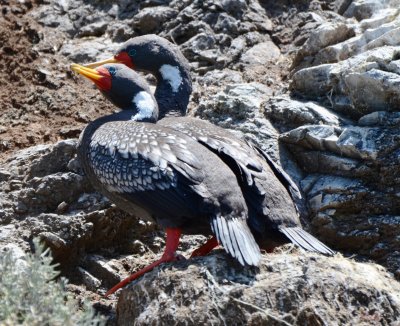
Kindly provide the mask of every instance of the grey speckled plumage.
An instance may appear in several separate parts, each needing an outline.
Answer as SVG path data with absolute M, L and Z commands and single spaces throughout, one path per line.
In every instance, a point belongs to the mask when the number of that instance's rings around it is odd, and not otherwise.
M 260 259 L 260 251 L 247 225 L 247 208 L 234 174 L 216 155 L 186 135 L 160 125 L 128 120 L 132 114 L 127 110 L 95 120 L 86 127 L 81 137 L 78 149 L 79 157 L 88 176 L 96 189 L 105 194 L 121 208 L 129 212 L 142 210 L 146 212 L 145 217 L 150 218 L 164 228 L 180 228 L 185 233 L 203 234 L 208 235 L 213 231 L 224 248 L 228 252 L 242 264 L 257 265 Z

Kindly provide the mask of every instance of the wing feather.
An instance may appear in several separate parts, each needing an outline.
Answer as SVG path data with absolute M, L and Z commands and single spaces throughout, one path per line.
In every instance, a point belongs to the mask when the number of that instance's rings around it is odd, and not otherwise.
M 87 157 L 96 176 L 111 190 L 121 193 L 132 193 L 140 191 L 151 190 L 156 188 L 165 189 L 176 186 L 178 176 L 189 185 L 199 185 L 204 179 L 204 174 L 195 155 L 187 149 L 185 135 L 170 134 L 165 132 L 165 128 L 159 128 L 149 123 L 145 128 L 129 121 L 116 121 L 107 123 L 98 128 L 92 136 Z

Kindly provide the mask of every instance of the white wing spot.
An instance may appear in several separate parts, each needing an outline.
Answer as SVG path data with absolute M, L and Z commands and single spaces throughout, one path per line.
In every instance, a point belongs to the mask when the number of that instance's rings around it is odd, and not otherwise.
M 159 70 L 163 78 L 168 81 L 173 91 L 173 92 L 177 92 L 182 82 L 182 78 L 178 67 L 167 64 L 163 64 Z
M 156 105 L 152 97 L 148 92 L 144 91 L 140 91 L 134 98 L 133 101 L 136 105 L 139 111 L 136 115 L 132 116 L 132 120 L 141 120 L 145 118 L 149 118 L 151 117 L 156 106 Z

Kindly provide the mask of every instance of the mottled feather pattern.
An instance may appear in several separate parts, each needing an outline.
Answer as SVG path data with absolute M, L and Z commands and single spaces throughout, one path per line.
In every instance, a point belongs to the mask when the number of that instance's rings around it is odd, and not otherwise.
M 210 160 L 212 167 L 221 163 L 215 155 L 206 151 L 202 152 L 202 146 L 192 141 L 189 137 L 157 125 L 130 121 L 114 121 L 100 125 L 91 135 L 87 155 L 90 168 L 101 183 L 107 190 L 128 201 L 140 203 L 142 208 L 148 210 L 157 223 L 163 227 L 184 227 L 186 232 L 196 233 L 201 230 L 207 234 L 210 224 L 220 242 L 232 256 L 238 259 L 241 264 L 258 265 L 260 260 L 260 251 L 247 225 L 247 212 L 244 208 L 245 202 L 236 196 L 240 192 L 240 188 L 235 189 L 234 174 L 228 170 L 223 173 L 232 173 L 232 177 L 228 180 L 218 174 L 218 168 L 209 170 L 207 176 L 204 171 L 205 158 Z M 225 198 L 217 199 L 221 190 Z M 187 147 L 198 149 L 190 153 Z M 203 157 L 200 161 L 195 157 Z M 151 191 L 160 189 L 164 191 Z
M 250 210 L 250 224 L 261 232 L 268 223 L 277 228 L 280 225 L 294 226 L 300 223 L 297 210 L 295 205 L 288 205 L 291 201 L 289 183 L 285 178 L 291 179 L 279 169 L 274 162 L 269 162 L 270 158 L 265 156 L 254 146 L 243 140 L 237 138 L 227 130 L 222 129 L 204 120 L 188 118 L 180 118 L 178 124 L 175 119 L 170 118 L 166 118 L 160 121 L 161 124 L 186 134 L 216 153 L 235 173 L 240 182 L 247 203 Z
M 229 130 L 222 129 L 222 131 L 217 127 L 208 122 L 196 119 L 196 124 L 191 124 L 189 129 L 187 123 L 174 123 L 169 119 L 164 119 L 161 124 L 168 126 L 183 133 L 205 145 L 219 152 L 223 152 L 241 162 L 242 165 L 252 170 L 259 172 L 263 171 L 262 165 L 258 161 L 253 159 L 254 155 L 249 155 L 248 147 L 243 148 L 243 142 L 235 140 L 235 136 L 228 131 Z M 207 133 L 207 129 L 212 128 L 212 133 Z
M 189 179 L 198 179 L 196 169 L 198 168 L 195 157 L 186 147 L 186 140 L 167 133 L 155 127 L 148 129 L 143 123 L 139 124 L 128 121 L 121 121 L 107 123 L 96 130 L 91 139 L 89 150 L 87 154 L 94 172 L 101 182 L 106 185 L 108 190 L 120 193 L 130 193 L 158 189 L 162 190 L 177 186 L 177 171 Z

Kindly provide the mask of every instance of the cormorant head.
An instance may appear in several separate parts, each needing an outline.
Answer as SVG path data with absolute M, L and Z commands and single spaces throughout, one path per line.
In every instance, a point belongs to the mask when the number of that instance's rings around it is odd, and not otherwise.
M 192 83 L 190 73 L 190 65 L 177 46 L 163 38 L 153 34 L 149 34 L 132 38 L 123 44 L 112 58 L 85 65 L 89 68 L 94 68 L 107 63 L 121 63 L 132 69 L 153 74 L 157 79 L 157 87 L 155 94 L 159 107 L 161 117 L 170 115 L 175 116 L 186 115 L 187 108 L 192 90 Z
M 85 67 L 94 68 L 107 63 L 121 63 L 133 69 L 152 73 L 154 75 L 159 79 L 164 77 L 165 71 L 169 72 L 168 69 L 175 68 L 176 70 L 176 74 L 185 74 L 185 76 L 180 76 L 177 78 L 185 78 L 189 73 L 189 65 L 186 59 L 177 47 L 177 46 L 163 38 L 153 34 L 146 35 L 135 37 L 124 43 L 117 51 L 115 55 L 111 58 L 85 65 L 87 66 Z
M 156 101 L 150 90 L 149 86 L 143 78 L 135 72 L 124 65 L 120 64 L 106 64 L 93 69 L 76 64 L 72 64 L 71 69 L 76 72 L 91 80 L 104 95 L 108 99 L 116 106 L 124 110 L 133 110 L 132 119 L 138 121 L 156 122 L 158 118 L 158 106 Z

